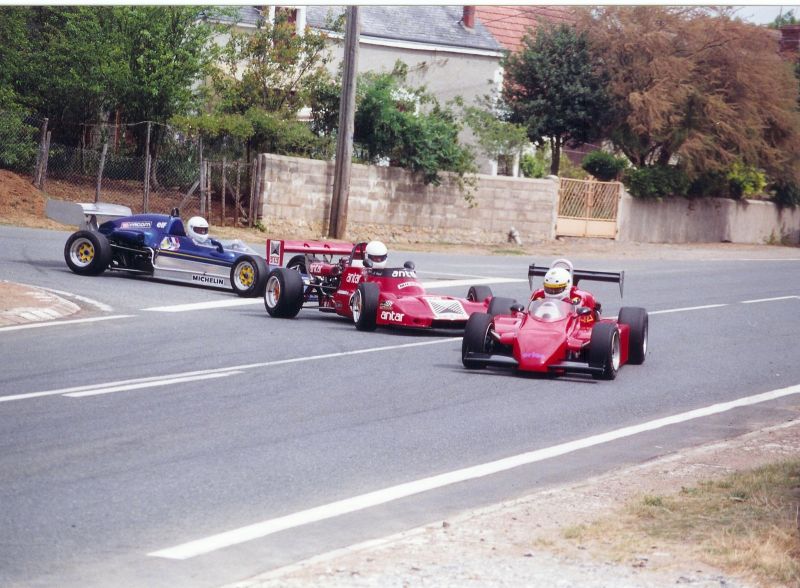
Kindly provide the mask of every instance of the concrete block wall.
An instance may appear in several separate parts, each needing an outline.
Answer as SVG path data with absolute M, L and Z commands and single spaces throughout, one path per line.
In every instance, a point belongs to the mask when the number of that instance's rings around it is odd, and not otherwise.
M 800 244 L 800 208 L 780 208 L 771 202 L 758 200 L 735 200 L 719 198 L 692 200 L 678 197 L 659 200 L 638 200 L 624 192 L 620 205 L 618 223 L 620 241 L 663 243 L 724 242 L 762 244 Z
M 504 243 L 512 227 L 516 228 L 525 244 L 553 239 L 558 195 L 558 181 L 550 179 L 539 180 L 480 175 L 472 206 L 464 198 L 452 176 L 446 175 L 441 186 L 425 185 L 413 174 L 401 169 L 353 164 L 348 211 L 347 233 L 350 239 L 375 238 L 390 238 L 396 241 L 476 243 Z M 268 154 L 266 158 L 263 201 L 263 218 L 276 225 L 322 234 L 326 232 L 333 183 L 334 163 Z

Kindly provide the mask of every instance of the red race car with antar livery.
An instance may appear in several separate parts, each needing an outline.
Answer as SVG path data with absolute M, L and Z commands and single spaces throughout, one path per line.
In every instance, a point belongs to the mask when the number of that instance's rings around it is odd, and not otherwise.
M 322 312 L 334 313 L 353 320 L 357 329 L 367 331 L 373 330 L 380 326 L 426 329 L 431 328 L 463 328 L 472 314 L 477 312 L 491 314 L 508 311 L 515 301 L 509 298 L 493 297 L 490 287 L 479 285 L 470 287 L 466 298 L 427 294 L 417 278 L 414 264 L 408 261 L 401 267 L 375 267 L 366 253 L 369 243 L 345 244 L 339 243 L 267 240 L 267 257 L 270 264 L 281 266 L 287 253 L 294 253 L 285 267 L 274 268 L 268 276 L 264 296 L 265 308 L 272 317 L 290 318 L 296 316 L 303 307 L 315 307 Z
M 462 345 L 462 363 L 466 368 L 477 369 L 489 366 L 507 366 L 523 371 L 555 375 L 571 373 L 589 374 L 596 379 L 614 379 L 623 364 L 642 364 L 646 358 L 648 333 L 648 315 L 643 307 L 622 307 L 617 318 L 601 318 L 601 306 L 591 294 L 576 287 L 580 281 L 618 282 L 622 296 L 624 272 L 575 270 L 569 260 L 559 259 L 548 268 L 531 264 L 528 273 L 532 290 L 534 277 L 544 276 L 544 287 L 533 292 L 527 308 L 519 304 L 512 305 L 509 312 L 493 316 L 481 313 L 473 314 L 466 325 Z

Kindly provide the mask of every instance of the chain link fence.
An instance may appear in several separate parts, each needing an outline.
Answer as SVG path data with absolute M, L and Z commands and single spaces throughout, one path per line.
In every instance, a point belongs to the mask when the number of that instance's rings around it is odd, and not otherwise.
M 171 127 L 154 123 L 80 125 L 64 125 L 58 129 L 46 119 L 30 116 L 20 112 L 0 111 L 0 167 L 30 178 L 31 182 L 52 198 L 80 202 L 107 202 L 129 206 L 133 212 L 168 213 L 177 207 L 183 217 L 203 215 L 212 223 L 227 226 L 253 226 L 258 213 L 252 205 L 258 159 L 248 163 L 244 157 L 244 147 L 224 141 L 207 146 Z

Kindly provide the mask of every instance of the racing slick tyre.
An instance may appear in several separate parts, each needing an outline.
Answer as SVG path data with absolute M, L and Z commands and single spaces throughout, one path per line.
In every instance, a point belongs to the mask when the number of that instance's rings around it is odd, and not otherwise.
M 91 231 L 81 230 L 72 234 L 65 243 L 64 254 L 66 263 L 73 272 L 80 275 L 99 275 L 107 269 L 112 260 L 112 249 L 105 235 Z
M 615 324 L 599 322 L 595 325 L 592 331 L 588 353 L 588 362 L 590 367 L 602 368 L 602 372 L 592 374 L 594 379 L 612 380 L 616 378 L 621 359 L 619 330 Z
M 648 314 L 644 308 L 636 307 L 624 307 L 619 310 L 618 319 L 619 323 L 628 325 L 630 329 L 629 339 L 628 362 L 634 365 L 640 365 L 645 361 L 647 349 L 648 335 Z
M 292 269 L 301 273 L 307 273 L 305 258 L 305 255 L 294 255 L 289 261 L 286 266 L 287 269 Z
M 237 260 L 231 269 L 230 280 L 232 288 L 236 294 L 242 297 L 252 297 L 259 296 L 263 293 L 267 279 L 268 268 L 264 259 L 257 256 L 244 255 Z
M 363 331 L 374 331 L 376 328 L 376 323 L 379 299 L 379 285 L 369 282 L 362 282 L 358 286 L 351 300 L 351 305 L 354 323 L 357 329 Z
M 511 314 L 511 306 L 517 303 L 516 299 L 504 297 L 492 297 L 487 310 L 488 314 L 493 317 L 499 314 Z
M 466 299 L 470 301 L 478 302 L 482 302 L 489 298 L 493 296 L 492 290 L 488 286 L 478 285 L 476 286 L 471 286 L 468 291 Z
M 493 318 L 490 314 L 484 313 L 473 313 L 468 320 L 466 324 L 462 341 L 462 363 L 466 369 L 482 369 L 486 367 L 486 364 L 480 361 L 467 359 L 467 352 L 480 353 L 484 354 L 488 352 L 489 331 Z
M 269 273 L 264 291 L 264 304 L 269 315 L 278 318 L 293 318 L 298 314 L 303 304 L 303 281 L 299 272 L 283 268 L 276 268 Z

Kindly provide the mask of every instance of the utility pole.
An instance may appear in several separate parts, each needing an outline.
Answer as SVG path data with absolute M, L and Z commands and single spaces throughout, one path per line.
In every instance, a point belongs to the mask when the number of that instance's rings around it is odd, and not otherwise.
M 337 239 L 342 239 L 346 231 L 348 202 L 351 172 L 353 144 L 355 100 L 359 37 L 359 6 L 348 6 L 347 11 L 343 74 L 334 176 L 333 192 L 331 201 L 328 236 Z

